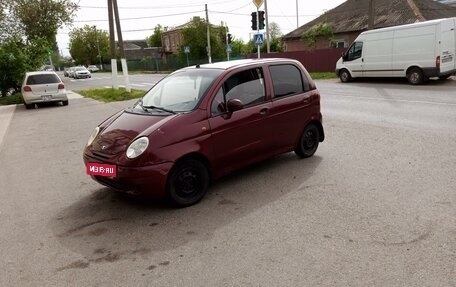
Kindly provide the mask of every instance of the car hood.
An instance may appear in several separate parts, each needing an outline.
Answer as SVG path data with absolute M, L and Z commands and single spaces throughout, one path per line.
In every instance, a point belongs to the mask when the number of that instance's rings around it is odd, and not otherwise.
M 169 115 L 165 116 L 161 115 L 139 114 L 124 111 L 118 116 L 104 127 L 103 127 L 99 134 L 92 144 L 92 150 L 102 152 L 102 153 L 114 155 L 125 151 L 133 140 L 141 136 L 149 136 L 149 134 L 156 130 L 169 120 L 177 115 Z

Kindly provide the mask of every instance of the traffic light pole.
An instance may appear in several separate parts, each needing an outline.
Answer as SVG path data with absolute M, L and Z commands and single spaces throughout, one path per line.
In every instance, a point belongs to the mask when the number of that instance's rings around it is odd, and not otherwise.
M 259 20 L 259 7 L 257 6 L 256 20 L 257 24 L 257 35 L 261 34 L 260 33 L 259 24 L 260 23 Z M 257 45 L 257 49 L 258 59 L 260 59 L 260 45 Z

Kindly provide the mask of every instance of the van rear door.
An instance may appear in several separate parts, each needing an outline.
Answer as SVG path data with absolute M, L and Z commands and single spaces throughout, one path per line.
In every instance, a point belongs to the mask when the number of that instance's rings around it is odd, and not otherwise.
M 455 59 L 456 47 L 455 48 L 456 42 L 455 35 L 456 31 L 455 27 L 456 23 L 456 18 L 452 18 L 445 21 L 442 21 L 441 26 L 441 34 L 440 57 L 440 73 L 448 73 L 456 69 Z

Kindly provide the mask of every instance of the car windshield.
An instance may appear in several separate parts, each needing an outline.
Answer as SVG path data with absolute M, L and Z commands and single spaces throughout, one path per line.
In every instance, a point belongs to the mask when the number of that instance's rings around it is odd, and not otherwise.
M 193 110 L 199 102 L 213 82 L 222 72 L 222 70 L 208 69 L 199 69 L 181 70 L 169 75 L 152 87 L 142 99 L 142 107 L 137 107 L 140 109 L 144 107 L 161 111 L 166 110 L 174 112 L 184 112 Z
M 87 69 L 83 67 L 77 67 L 76 66 L 75 71 L 84 71 Z

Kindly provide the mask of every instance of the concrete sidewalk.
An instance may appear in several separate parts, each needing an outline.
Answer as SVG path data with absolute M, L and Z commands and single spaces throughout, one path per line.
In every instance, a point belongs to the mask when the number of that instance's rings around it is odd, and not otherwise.
M 0 106 L 0 150 L 1 152 L 3 140 L 6 134 L 12 118 L 15 110 L 16 109 L 16 105 L 10 105 L 6 106 Z

